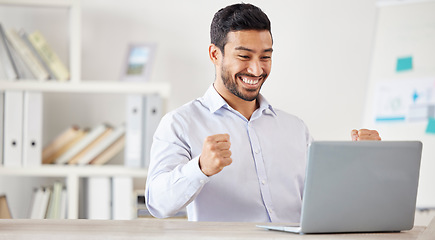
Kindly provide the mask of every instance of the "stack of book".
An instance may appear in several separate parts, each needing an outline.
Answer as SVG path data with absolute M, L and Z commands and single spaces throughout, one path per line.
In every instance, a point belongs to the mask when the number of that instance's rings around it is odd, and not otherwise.
M 68 69 L 51 47 L 43 35 L 40 31 L 36 31 L 30 34 L 28 34 L 23 30 L 18 31 L 14 29 L 4 29 L 0 22 L 0 79 L 12 80 L 27 79 L 27 80 L 34 79 L 42 81 L 51 79 L 61 81 L 67 81 L 71 77 Z
M 113 127 L 106 123 L 102 123 L 91 129 L 81 128 L 77 126 L 72 126 L 65 130 L 44 148 L 42 152 L 42 164 L 60 164 L 83 165 L 89 164 L 96 165 L 101 165 L 106 163 L 110 160 L 124 148 L 125 144 L 125 133 L 126 129 L 124 123 L 117 127 Z
M 61 182 L 54 182 L 53 186 L 47 187 L 39 187 L 34 189 L 33 196 L 31 204 L 31 210 L 29 214 L 30 219 L 67 219 L 67 193 L 66 189 Z

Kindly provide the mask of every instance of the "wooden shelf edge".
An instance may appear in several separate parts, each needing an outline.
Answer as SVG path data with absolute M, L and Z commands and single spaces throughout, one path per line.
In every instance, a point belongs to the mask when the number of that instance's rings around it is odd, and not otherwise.
M 22 176 L 35 177 L 68 177 L 72 176 L 81 177 L 104 176 L 126 176 L 138 178 L 146 178 L 148 170 L 144 168 L 132 168 L 121 166 L 113 165 L 91 166 L 71 166 L 45 165 L 40 166 L 30 167 L 0 167 L 0 176 L 17 176 L 24 177 Z
M 15 90 L 48 92 L 81 93 L 109 93 L 132 94 L 151 94 L 156 93 L 160 94 L 164 97 L 169 97 L 170 91 L 170 84 L 165 82 L 153 82 L 139 83 L 135 82 L 95 81 L 67 82 L 54 82 L 49 81 L 45 82 L 26 80 L 22 80 L 20 81 L 0 81 L 0 90 Z

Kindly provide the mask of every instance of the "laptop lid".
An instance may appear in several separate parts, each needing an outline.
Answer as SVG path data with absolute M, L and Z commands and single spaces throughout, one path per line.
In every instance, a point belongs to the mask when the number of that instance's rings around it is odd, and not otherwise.
M 421 157 L 422 143 L 418 141 L 363 141 L 353 142 L 320 141 L 312 143 L 309 149 L 304 195 L 300 228 L 301 233 L 357 232 L 375 232 L 408 230 L 413 228 Z

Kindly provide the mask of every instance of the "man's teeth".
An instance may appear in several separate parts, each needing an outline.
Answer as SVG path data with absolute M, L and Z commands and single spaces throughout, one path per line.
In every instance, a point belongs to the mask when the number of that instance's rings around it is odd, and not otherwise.
M 245 83 L 253 85 L 258 83 L 259 82 L 258 78 L 257 80 L 252 80 L 244 78 L 241 78 L 241 80 Z

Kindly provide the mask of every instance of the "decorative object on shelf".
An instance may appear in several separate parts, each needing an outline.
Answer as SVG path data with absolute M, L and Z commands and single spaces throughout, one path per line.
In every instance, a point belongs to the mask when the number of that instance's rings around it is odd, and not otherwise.
M 11 214 L 9 206 L 7 200 L 6 195 L 0 195 L 0 219 L 10 219 L 12 218 L 12 214 Z
M 125 81 L 144 82 L 149 81 L 150 76 L 154 59 L 156 49 L 156 45 L 151 43 L 147 44 L 131 44 L 128 49 L 122 75 L 120 80 Z

